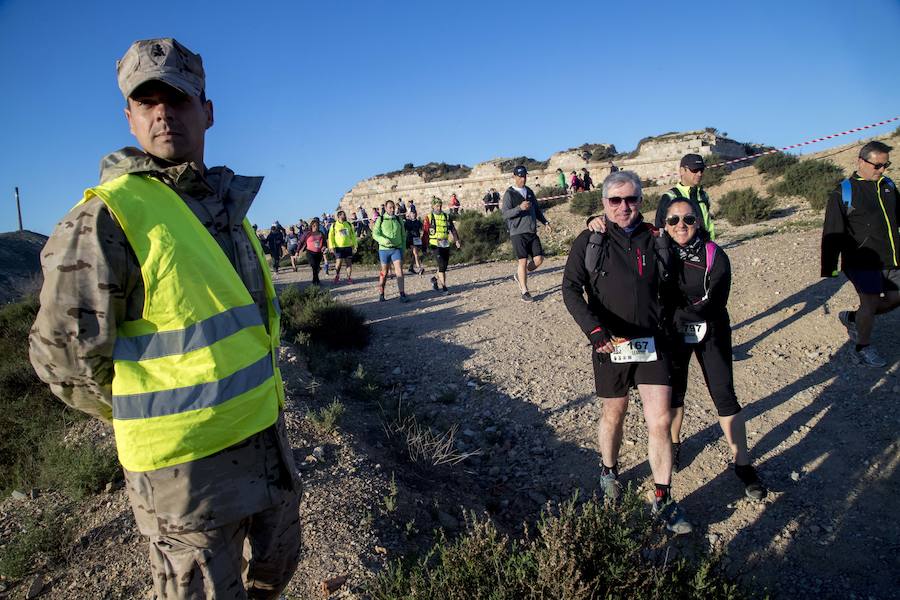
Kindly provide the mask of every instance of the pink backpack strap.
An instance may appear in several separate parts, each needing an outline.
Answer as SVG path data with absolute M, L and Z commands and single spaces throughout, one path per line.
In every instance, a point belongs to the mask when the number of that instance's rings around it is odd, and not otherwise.
M 707 241 L 705 246 L 706 250 L 706 272 L 708 275 L 711 271 L 717 249 L 717 245 L 711 241 Z

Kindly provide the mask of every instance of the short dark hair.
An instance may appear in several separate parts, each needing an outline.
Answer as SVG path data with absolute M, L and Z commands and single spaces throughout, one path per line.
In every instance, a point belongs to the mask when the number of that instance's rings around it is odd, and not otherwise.
M 887 154 L 891 152 L 892 147 L 880 141 L 871 141 L 864 145 L 859 152 L 859 158 L 866 159 L 874 152 Z

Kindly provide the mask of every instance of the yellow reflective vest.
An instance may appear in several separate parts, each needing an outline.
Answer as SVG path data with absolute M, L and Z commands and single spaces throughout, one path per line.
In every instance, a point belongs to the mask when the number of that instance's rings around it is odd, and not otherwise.
M 449 230 L 450 220 L 448 215 L 442 212 L 435 213 L 431 212 L 429 222 L 429 245 L 435 247 L 440 246 L 447 247 L 449 238 Z
M 285 401 L 282 380 L 275 360 L 280 333 L 280 310 L 261 246 L 246 218 L 243 225 L 260 261 L 268 303 L 268 330 L 253 299 L 231 262 L 184 201 L 164 183 L 144 175 L 126 175 L 85 191 L 83 202 L 94 196 L 101 199 L 122 228 L 139 263 L 145 289 L 143 312 L 139 320 L 119 323 L 113 352 L 112 409 L 116 444 L 120 463 L 129 471 L 146 471 L 192 461 L 221 451 L 274 424 Z

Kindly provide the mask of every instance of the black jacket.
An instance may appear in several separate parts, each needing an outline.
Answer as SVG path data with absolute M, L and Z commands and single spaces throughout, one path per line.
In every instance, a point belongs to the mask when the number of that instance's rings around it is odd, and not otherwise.
M 832 276 L 838 267 L 838 257 L 841 257 L 841 269 L 876 270 L 900 267 L 900 231 L 898 227 L 900 204 L 895 186 L 891 186 L 884 177 L 875 182 L 862 179 L 854 172 L 849 179 L 851 186 L 851 205 L 849 211 L 844 207 L 840 185 L 830 193 L 826 206 L 821 249 L 821 276 L 826 277 Z
M 673 306 L 674 297 L 670 286 L 662 282 L 661 270 L 658 264 L 654 229 L 642 221 L 630 235 L 614 224 L 610 224 L 600 251 L 602 258 L 599 265 L 586 266 L 585 259 L 592 232 L 586 230 L 577 237 L 571 248 L 565 268 L 562 287 L 564 304 L 587 337 L 596 327 L 601 327 L 612 337 L 632 338 L 659 335 L 667 330 L 664 306 Z
M 537 220 L 546 225 L 547 221 L 531 188 L 525 186 L 527 198 L 523 198 L 513 187 L 509 187 L 504 194 L 501 205 L 501 213 L 507 224 L 510 235 L 529 233 L 536 233 Z M 530 208 L 526 211 L 520 210 L 519 205 L 526 200 L 530 201 Z
M 687 322 L 705 321 L 711 324 L 716 323 L 728 325 L 729 321 L 727 306 L 730 293 L 731 275 L 730 263 L 727 254 L 716 245 L 712 268 L 709 274 L 708 289 L 706 283 L 706 244 L 704 240 L 699 262 L 689 262 L 680 260 L 677 252 L 673 252 L 673 275 L 678 287 L 678 296 L 677 307 L 674 313 L 674 322 L 677 328 Z

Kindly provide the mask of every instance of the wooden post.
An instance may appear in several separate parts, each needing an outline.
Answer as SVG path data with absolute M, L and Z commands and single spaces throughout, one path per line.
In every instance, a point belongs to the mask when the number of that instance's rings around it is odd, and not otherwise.
M 20 204 L 19 189 L 16 185 L 15 190 L 15 194 L 18 216 L 18 229 L 20 232 L 23 231 L 23 227 L 21 209 Z

